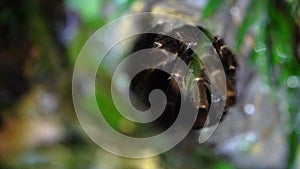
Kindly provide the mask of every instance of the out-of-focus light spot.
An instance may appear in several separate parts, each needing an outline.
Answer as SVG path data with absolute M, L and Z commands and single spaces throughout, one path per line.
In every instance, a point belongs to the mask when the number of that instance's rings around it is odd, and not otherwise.
M 122 92 L 123 91 L 129 90 L 128 89 L 126 84 L 128 84 L 129 80 L 130 80 L 127 74 L 123 73 L 125 74 L 122 73 L 120 76 L 119 75 L 117 79 L 116 77 L 116 83 L 115 81 L 113 85 L 116 87 L 117 90 Z
M 241 134 L 233 137 L 233 138 L 226 141 L 225 142 L 223 145 L 221 149 L 222 149 L 221 151 L 225 153 L 230 153 L 234 152 L 236 153 L 242 151 L 249 151 L 249 148 L 254 144 L 257 139 L 257 138 L 256 134 L 252 131 L 248 132 L 250 133 Z
M 150 157 L 152 158 L 147 158 L 139 160 L 139 163 L 135 163 L 137 164 L 137 168 L 144 169 L 149 169 L 158 168 L 158 165 L 156 165 L 160 163 L 160 159 L 156 157 Z M 148 153 L 147 151 L 146 153 Z
M 237 7 L 232 7 L 230 10 L 230 15 L 231 13 L 234 22 L 236 23 L 240 23 L 242 20 L 242 19 L 240 11 L 241 10 Z
M 266 51 L 266 47 L 265 43 L 259 43 L 255 46 L 254 51 L 257 53 L 265 52 Z
M 255 113 L 255 106 L 252 104 L 246 104 L 244 108 L 244 111 L 249 115 L 251 115 Z
M 270 87 L 266 84 L 262 84 L 259 86 L 259 90 L 262 94 L 267 95 L 270 93 Z
M 291 88 L 295 88 L 299 86 L 299 78 L 298 80 L 297 76 L 289 76 L 288 80 L 287 81 L 287 86 Z
M 245 41 L 247 45 L 248 46 L 252 48 L 254 45 L 254 40 L 253 36 L 252 36 L 249 34 L 248 33 L 245 37 Z
M 239 146 L 239 150 L 242 151 L 247 151 L 249 149 L 250 145 L 250 143 L 246 141 L 241 141 Z
M 245 139 L 241 139 L 240 141 L 239 148 L 241 151 L 248 151 L 251 145 L 255 142 L 257 138 L 255 133 L 254 132 L 250 132 L 246 134 Z
M 233 7 L 230 9 L 230 13 L 233 15 L 239 15 L 240 13 L 239 9 L 237 7 Z
M 136 127 L 135 123 L 132 122 L 122 118 L 123 119 L 120 119 L 119 123 L 119 127 L 122 132 L 129 134 L 129 133 L 133 133 L 135 131 Z
M 262 147 L 261 143 L 257 142 L 255 143 L 251 146 L 250 151 L 252 154 L 257 154 L 261 153 L 262 149 Z
M 255 133 L 253 132 L 251 132 L 246 135 L 246 140 L 250 142 L 252 142 L 256 141 L 256 137 L 257 138 Z
M 58 103 L 57 99 L 55 95 L 51 93 L 44 93 L 40 96 L 39 101 L 40 105 L 41 105 L 44 112 L 45 113 L 55 113 L 57 108 L 58 108 Z

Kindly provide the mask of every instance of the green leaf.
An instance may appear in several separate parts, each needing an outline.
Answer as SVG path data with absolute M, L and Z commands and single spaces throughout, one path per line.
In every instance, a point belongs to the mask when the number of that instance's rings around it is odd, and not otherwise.
M 67 6 L 78 11 L 81 17 L 82 17 L 84 21 L 88 21 L 95 20 L 99 19 L 101 3 L 101 1 L 97 0 L 91 0 L 87 1 L 83 0 L 66 0 Z
M 265 40 L 266 38 L 266 17 L 261 17 L 258 22 L 257 25 L 258 29 L 260 30 L 257 35 L 255 40 L 254 49 L 251 56 L 250 55 L 250 59 L 256 66 L 258 71 L 262 77 L 262 79 L 266 80 L 267 83 L 269 81 L 268 76 L 269 72 L 270 74 L 269 69 L 267 57 L 267 48 Z
M 214 166 L 215 169 L 234 169 L 234 167 L 230 164 L 223 161 L 219 161 L 215 163 Z
M 220 6 L 221 7 L 225 2 L 225 0 L 209 0 L 206 5 L 202 13 L 202 18 L 204 19 L 210 16 L 218 10 Z
M 293 60 L 293 55 L 294 37 L 296 26 L 292 17 L 289 10 L 285 8 L 280 8 L 281 12 L 278 12 L 278 7 L 274 4 L 270 4 L 268 9 L 269 13 L 269 21 L 267 34 L 270 48 L 270 53 L 269 57 L 271 66 L 276 66 L 280 73 L 276 81 L 277 83 L 278 79 L 280 84 L 285 84 L 286 81 L 291 70 L 287 69 L 289 65 L 287 63 Z
M 249 30 L 253 24 L 260 20 L 261 17 L 265 17 L 263 16 L 265 15 L 267 10 L 266 9 L 268 2 L 268 0 L 263 1 L 257 0 L 252 0 L 251 4 L 250 4 L 246 14 L 243 22 L 239 28 L 238 30 L 237 37 L 237 49 L 241 49 L 240 48 L 244 40 L 244 38 L 246 34 Z
M 101 111 L 101 112 L 105 119 L 110 125 L 112 127 L 117 130 L 120 129 L 119 126 L 119 122 L 122 117 L 116 108 L 115 109 L 114 103 L 111 96 L 109 87 L 102 86 L 99 88 L 97 88 L 96 93 L 97 102 Z
M 269 15 L 269 21 L 266 34 L 267 34 L 268 45 L 270 49 L 268 57 L 269 57 L 270 63 L 269 67 L 277 70 L 271 76 L 277 77 L 274 82 L 279 88 L 287 89 L 286 83 L 288 78 L 292 75 L 299 75 L 300 66 L 299 62 L 294 56 L 295 41 L 296 29 L 297 26 L 294 19 L 291 15 L 291 9 L 283 2 L 277 1 L 270 4 L 268 9 Z M 299 99 L 297 95 L 300 89 L 289 89 L 287 95 L 287 103 L 289 103 L 288 107 L 286 111 L 290 116 L 290 120 L 288 124 L 291 129 L 289 132 L 289 151 L 287 168 L 294 168 L 297 161 L 297 147 L 300 137 L 295 128 L 297 121 L 298 104 L 293 101 Z

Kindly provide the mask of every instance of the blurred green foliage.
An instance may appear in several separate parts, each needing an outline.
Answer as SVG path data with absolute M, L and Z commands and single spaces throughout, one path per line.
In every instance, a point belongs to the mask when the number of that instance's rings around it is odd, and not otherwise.
M 251 0 L 250 4 L 248 8 L 241 24 L 238 29 L 236 41 L 236 51 L 240 51 L 245 39 L 246 34 L 252 30 L 256 33 L 254 47 L 251 53 L 249 60 L 252 64 L 257 69 L 259 74 L 266 83 L 276 90 L 281 90 L 286 91 L 288 100 L 284 100 L 289 104 L 282 113 L 287 113 L 290 118 L 288 138 L 290 144 L 288 162 L 288 168 L 296 168 L 297 150 L 299 139 L 299 133 L 297 133 L 297 118 L 300 111 L 299 107 L 300 93 L 299 87 L 289 87 L 287 83 L 290 77 L 296 77 L 299 82 L 300 76 L 300 61 L 297 57 L 298 44 L 297 39 L 299 36 L 299 25 L 296 23 L 299 18 L 299 0 L 290 0 L 286 1 L 282 0 Z M 204 16 L 207 17 L 215 13 L 223 2 L 224 1 L 218 1 L 210 0 L 204 10 Z M 279 102 L 285 98 L 282 93 L 273 93 Z
M 296 167 L 297 151 L 300 137 L 297 128 L 297 118 L 300 111 L 299 107 L 300 93 L 299 86 L 295 88 L 287 86 L 287 83 L 292 76 L 300 79 L 300 62 L 297 58 L 297 47 L 295 43 L 300 43 L 295 39 L 299 34 L 299 26 L 300 4 L 299 0 L 251 0 L 249 7 L 237 31 L 235 50 L 239 53 L 242 49 L 247 35 L 251 31 L 256 33 L 254 41 L 254 45 L 249 58 L 249 63 L 254 66 L 264 81 L 273 88 L 278 90 L 282 90 L 287 93 L 286 101 L 288 105 L 283 113 L 288 113 L 290 118 L 288 138 L 290 147 L 288 163 L 287 167 L 291 169 Z M 74 65 L 79 52 L 84 44 L 92 33 L 107 23 L 123 15 L 132 5 L 136 1 L 132 0 L 89 0 L 88 2 L 83 0 L 66 0 L 65 5 L 70 10 L 74 10 L 78 17 L 80 23 L 74 37 L 67 45 L 67 56 L 72 66 Z M 68 148 L 63 145 L 52 146 L 46 147 L 40 151 L 22 155 L 27 157 L 20 157 L 23 161 L 16 161 L 14 167 L 21 168 L 25 168 L 23 163 L 35 165 L 26 168 L 40 168 L 52 160 L 57 162 L 48 168 L 84 168 L 90 164 L 94 157 L 94 152 L 93 147 L 78 145 L 73 149 Z M 54 66 L 57 66 L 57 58 L 51 56 L 56 56 L 55 44 L 45 19 L 41 14 L 43 10 L 38 10 L 35 5 L 35 1 L 28 1 L 25 5 L 18 8 L 19 12 L 27 18 L 30 22 L 26 24 L 29 34 L 44 52 L 45 56 L 37 66 L 44 69 L 38 69 L 40 76 L 46 75 L 49 70 L 60 70 Z M 98 102 L 101 102 L 101 107 L 105 117 L 115 129 L 120 130 L 120 122 L 121 116 L 114 107 L 112 100 L 106 98 L 111 97 L 104 88 L 97 88 L 96 95 Z M 226 0 L 208 0 L 206 6 L 202 12 L 202 19 L 208 19 L 212 16 L 225 5 L 232 1 Z M 196 161 L 204 164 L 214 157 L 202 148 L 198 148 L 195 155 Z M 230 169 L 234 167 L 223 160 L 211 160 L 211 168 L 224 169 Z M 10 18 L 14 20 L 15 13 L 10 9 L 6 11 L 2 11 L 0 22 L 6 22 L 5 19 Z M 101 70 L 104 81 L 109 81 L 110 75 Z M 281 93 L 275 94 L 275 99 L 280 100 Z M 113 7 L 112 10 L 106 10 L 107 6 Z M 89 107 L 88 99 L 85 106 Z M 44 156 L 48 156 L 48 159 L 43 159 Z M 81 158 L 78 161 L 73 157 Z M 32 159 L 38 160 L 32 162 Z
M 299 140 L 299 134 L 296 133 L 296 120 L 297 112 L 300 111 L 296 101 L 300 101 L 299 94 L 299 88 L 288 88 L 287 81 L 290 76 L 297 76 L 300 80 L 300 64 L 295 55 L 295 37 L 297 34 L 297 25 L 294 18 L 291 13 L 299 13 L 299 2 L 296 0 L 283 1 L 285 0 L 251 0 L 250 4 L 240 25 L 237 31 L 235 50 L 239 53 L 243 46 L 247 34 L 252 31 L 256 33 L 253 47 L 249 61 L 257 69 L 259 74 L 266 83 L 276 89 L 282 89 L 287 91 L 289 100 L 286 102 L 291 103 L 283 113 L 287 113 L 291 116 L 290 131 L 288 136 L 290 145 L 290 149 L 288 167 L 293 168 L 296 161 L 297 148 Z M 93 0 L 88 5 L 82 5 L 83 1 L 67 0 L 67 4 L 77 9 L 82 17 L 83 25 L 75 38 L 69 47 L 69 55 L 74 64 L 74 62 L 81 47 L 90 33 L 112 20 L 122 15 L 132 4 L 134 0 L 115 0 L 111 2 L 118 8 L 106 18 L 101 12 L 104 10 L 102 5 L 108 2 Z M 107 106 L 103 106 L 106 112 L 110 112 L 107 118 L 111 120 L 113 127 L 118 128 L 119 116 L 112 116 L 116 110 L 111 108 L 107 109 L 104 107 L 114 107 L 110 99 L 104 99 L 108 96 L 99 89 L 97 92 L 97 99 Z M 230 2 L 223 0 L 209 0 L 201 14 L 202 19 L 208 19 L 216 13 L 221 7 Z M 222 168 L 226 169 L 233 168 L 231 165 L 224 162 L 215 163 L 215 168 Z M 280 100 L 279 96 L 275 97 Z
M 68 55 L 70 59 L 71 63 L 75 64 L 76 59 L 80 50 L 91 34 L 104 25 L 117 18 L 121 16 L 130 8 L 134 1 L 135 0 L 112 0 L 114 1 L 106 0 L 101 1 L 97 0 L 92 0 L 87 3 L 86 1 L 82 0 L 66 0 L 66 5 L 73 10 L 78 11 L 79 15 L 79 18 L 81 22 L 80 26 L 75 38 L 71 41 L 68 47 Z M 112 6 L 114 9 L 113 11 L 107 10 L 108 6 Z
M 220 0 L 216 1 L 218 0 L 212 1 L 214 0 L 209 0 L 206 5 L 206 6 L 202 12 L 201 15 L 202 13 L 202 18 L 205 19 L 206 19 L 210 16 L 214 14 L 223 4 L 224 6 L 225 0 Z

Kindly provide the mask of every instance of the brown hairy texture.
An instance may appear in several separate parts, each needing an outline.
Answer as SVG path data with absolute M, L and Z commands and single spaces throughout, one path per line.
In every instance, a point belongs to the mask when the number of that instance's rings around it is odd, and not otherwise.
M 187 102 L 198 109 L 198 115 L 193 127 L 193 129 L 199 129 L 203 127 L 207 118 L 209 121 L 209 126 L 217 123 L 220 118 L 223 119 L 227 112 L 228 107 L 232 106 L 235 102 L 236 92 L 236 86 L 235 77 L 237 66 L 238 66 L 236 57 L 225 45 L 224 41 L 220 38 L 216 36 L 212 36 L 207 38 L 209 38 L 221 61 L 226 75 L 227 91 L 227 95 L 225 109 L 222 117 L 210 117 L 208 113 L 211 102 L 211 95 L 210 82 L 205 67 L 197 66 L 201 70 L 194 74 L 195 80 L 197 83 L 200 98 L 192 98 L 192 96 L 186 98 Z M 146 110 L 150 108 L 150 104 L 148 100 L 148 96 L 152 90 L 157 89 L 163 90 L 167 97 L 167 104 L 165 109 L 161 116 L 153 122 L 161 128 L 165 129 L 171 126 L 176 119 L 179 112 L 181 100 L 181 96 L 179 88 L 172 76 L 157 69 L 149 69 L 139 73 L 132 81 L 130 85 L 130 97 L 133 104 L 138 110 Z M 150 33 L 142 34 L 136 41 L 132 53 L 147 48 L 159 48 L 175 54 L 188 65 L 190 65 L 195 54 L 192 49 L 183 42 L 169 36 L 165 35 Z M 207 35 L 207 30 L 201 27 L 194 27 L 186 25 L 169 33 L 173 35 L 178 31 L 179 33 L 184 28 L 190 33 L 189 29 L 199 29 Z M 164 65 L 172 68 L 172 70 L 176 71 L 176 63 L 175 62 L 169 62 Z M 196 103 L 192 102 L 195 100 L 199 101 Z M 158 68 L 163 65 L 158 64 Z

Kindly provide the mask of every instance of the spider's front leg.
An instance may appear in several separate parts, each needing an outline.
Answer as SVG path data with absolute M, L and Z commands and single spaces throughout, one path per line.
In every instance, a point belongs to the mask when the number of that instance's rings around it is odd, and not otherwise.
M 234 104 L 235 104 L 236 98 L 236 86 L 235 88 L 236 80 L 236 70 L 238 66 L 238 63 L 236 57 L 226 45 L 225 46 L 224 40 L 219 37 L 215 36 L 214 35 L 213 41 L 212 43 L 218 54 L 218 55 L 220 58 L 225 72 L 226 78 L 227 91 L 226 104 L 225 109 L 226 109 Z

